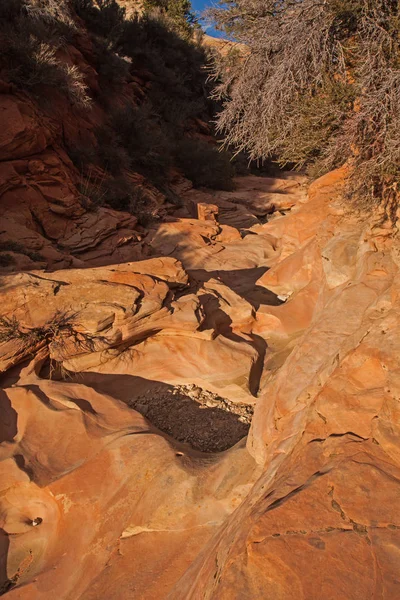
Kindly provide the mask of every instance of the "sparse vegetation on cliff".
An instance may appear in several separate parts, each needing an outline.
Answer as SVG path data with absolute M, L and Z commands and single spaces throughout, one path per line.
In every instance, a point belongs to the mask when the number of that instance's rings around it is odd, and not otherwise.
M 399 6 L 397 1 L 373 0 L 303 0 L 299 2 L 264 0 L 237 0 L 233 2 L 221 2 L 219 7 L 209 12 L 220 28 L 248 47 L 242 60 L 230 61 L 227 69 L 225 59 L 216 65 L 216 74 L 220 79 L 216 89 L 217 96 L 224 99 L 224 107 L 218 118 L 218 129 L 226 135 L 226 143 L 249 153 L 252 158 L 274 157 L 283 165 L 310 166 L 316 175 L 348 162 L 353 165 L 350 189 L 359 198 L 371 198 L 394 193 L 399 179 L 400 155 L 400 117 Z
M 83 108 L 88 108 L 91 102 L 83 73 L 74 65 L 68 64 L 59 58 L 58 52 L 76 32 L 76 26 L 71 15 L 69 6 L 65 0 L 39 0 L 33 3 L 26 0 L 11 0 L 0 5 L 0 69 L 6 73 L 8 80 L 23 89 L 39 96 L 48 87 L 59 90 L 67 95 L 71 102 Z
M 75 9 L 93 35 L 95 46 L 101 45 L 102 51 L 108 53 L 107 62 L 113 56 L 126 57 L 134 68 L 139 67 L 150 79 L 146 96 L 138 107 L 128 103 L 123 107 L 112 111 L 109 119 L 97 133 L 98 145 L 97 155 L 102 167 L 115 174 L 129 167 L 138 170 L 158 186 L 164 188 L 169 168 L 173 165 L 187 134 L 187 128 L 191 119 L 199 117 L 207 121 L 211 115 L 206 86 L 207 74 L 205 67 L 207 58 L 203 48 L 196 41 L 193 36 L 195 20 L 191 12 L 189 2 L 147 2 L 143 16 L 126 19 L 125 12 L 114 0 L 73 0 Z M 212 179 L 208 174 L 201 180 L 201 172 L 211 171 L 217 161 L 218 165 L 229 160 L 227 155 L 215 160 L 216 151 L 205 144 L 203 156 L 199 157 L 197 141 L 187 141 L 186 151 L 193 150 L 193 154 L 185 158 L 194 162 L 201 160 L 202 166 L 196 170 L 195 185 L 209 185 Z M 226 180 L 232 178 L 232 169 L 227 168 L 224 176 Z M 210 161 L 208 169 L 204 169 L 206 160 Z M 180 27 L 184 21 L 188 28 Z M 229 184 L 224 180 L 224 188 Z M 189 177 L 188 169 L 184 170 Z
M 93 352 L 105 342 L 103 336 L 95 336 L 90 333 L 77 330 L 74 322 L 78 315 L 70 312 L 57 311 L 50 320 L 40 326 L 32 327 L 28 327 L 19 321 L 16 317 L 0 316 L 0 344 L 13 342 L 14 346 L 14 357 L 25 358 L 36 352 L 41 348 L 52 345 L 54 351 L 58 352 L 61 357 L 67 346 L 72 343 L 83 352 Z
M 149 78 L 146 94 L 141 103 L 135 106 L 128 102 L 124 107 L 112 109 L 106 123 L 96 131 L 97 141 L 96 156 L 92 159 L 113 175 L 120 177 L 126 169 L 131 168 L 145 175 L 151 182 L 168 195 L 168 172 L 174 164 L 187 135 L 189 122 L 196 117 L 208 121 L 212 111 L 206 88 L 207 73 L 205 67 L 207 58 L 203 49 L 194 38 L 194 19 L 190 11 L 190 3 L 165 3 L 158 12 L 154 12 L 155 4 L 147 3 L 144 14 L 140 19 L 137 15 L 127 20 L 124 10 L 113 1 L 74 0 L 75 9 L 93 35 L 94 47 L 99 48 L 104 56 L 96 71 L 101 74 L 105 69 L 104 64 L 110 64 L 115 78 L 120 70 L 112 67 L 112 61 L 126 57 L 133 69 L 138 68 Z M 192 183 L 199 185 L 221 184 L 224 188 L 232 185 L 232 169 L 228 166 L 225 171 L 223 181 L 219 175 L 212 178 L 210 174 L 216 162 L 220 165 L 229 161 L 226 154 L 215 160 L 216 150 L 204 146 L 205 153 L 199 159 L 198 146 L 195 141 L 188 141 L 186 150 L 194 150 L 185 158 L 193 164 L 200 160 L 201 166 L 191 168 L 197 171 Z M 121 202 L 113 202 L 113 206 L 125 206 L 127 202 L 121 198 Z M 186 175 L 190 177 L 189 170 L 178 160 Z M 109 89 L 106 75 L 104 79 L 105 90 Z M 129 204 L 138 207 L 137 201 Z
M 101 169 L 106 175 L 98 175 L 113 193 L 103 193 L 101 203 L 96 195 L 93 207 L 103 204 L 130 211 L 140 218 L 148 216 L 141 193 L 135 189 L 128 175 L 130 170 L 139 173 L 169 198 L 171 194 L 169 184 L 171 168 L 176 166 L 183 142 L 197 133 L 196 121 L 210 122 L 213 107 L 208 97 L 207 85 L 206 54 L 195 35 L 196 23 L 188 0 L 172 0 L 162 4 L 148 2 L 142 15 L 127 18 L 125 9 L 115 0 L 11 0 L 0 5 L 0 65 L 3 79 L 28 94 L 58 121 L 61 115 L 51 112 L 58 101 L 68 111 L 75 111 L 90 129 L 90 135 L 83 134 L 81 139 L 65 136 L 62 143 L 84 179 L 92 167 Z M 203 154 L 199 156 L 197 141 L 186 143 L 186 151 L 193 151 L 193 155 L 184 159 L 199 162 L 196 169 L 184 167 L 186 175 L 195 170 L 194 185 L 217 185 L 221 178 L 209 176 L 215 164 L 227 163 L 227 156 L 215 158 L 216 151 L 205 144 Z M 231 185 L 231 168 L 226 168 L 222 186 Z
M 4 260 L 10 264 L 14 263 L 12 256 L 7 253 L 12 252 L 19 254 L 22 254 L 29 257 L 33 261 L 39 262 L 44 260 L 42 255 L 38 252 L 26 249 L 22 244 L 12 240 L 6 241 L 0 241 L 0 261 L 3 262 Z M 9 255 L 9 259 L 5 258 Z

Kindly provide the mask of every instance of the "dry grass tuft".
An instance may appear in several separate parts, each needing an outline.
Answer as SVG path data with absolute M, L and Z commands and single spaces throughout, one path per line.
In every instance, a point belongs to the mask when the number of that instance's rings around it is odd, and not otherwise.
M 77 27 L 74 21 L 67 2 L 62 0 L 13 0 L 9 3 L 0 7 L 0 66 L 4 71 L 9 81 L 21 88 L 39 95 L 43 94 L 46 86 L 58 89 L 65 93 L 73 104 L 86 109 L 90 106 L 91 101 L 83 74 L 76 65 L 68 65 L 59 58 L 57 54 L 59 49 L 73 38 L 77 31 Z

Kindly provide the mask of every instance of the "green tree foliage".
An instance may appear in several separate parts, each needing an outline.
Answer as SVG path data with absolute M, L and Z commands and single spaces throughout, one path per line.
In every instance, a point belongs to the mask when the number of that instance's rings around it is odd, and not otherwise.
M 155 10 L 158 10 L 165 14 L 175 31 L 185 39 L 189 39 L 192 37 L 194 29 L 198 27 L 197 21 L 192 9 L 192 6 L 190 0 L 144 0 L 144 11 L 150 14 Z
M 216 96 L 224 102 L 218 121 L 218 129 L 225 134 L 226 143 L 249 153 L 252 159 L 274 157 L 283 165 L 309 166 L 318 174 L 347 162 L 353 165 L 350 188 L 359 197 L 370 198 L 395 193 L 400 167 L 400 97 L 399 0 L 274 0 L 227 0 L 208 12 L 219 28 L 245 46 L 239 60 L 220 59 L 215 66 Z

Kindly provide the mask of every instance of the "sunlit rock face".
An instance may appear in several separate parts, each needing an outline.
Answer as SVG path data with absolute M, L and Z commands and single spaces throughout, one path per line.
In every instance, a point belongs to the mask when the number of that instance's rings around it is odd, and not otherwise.
M 145 257 L 106 266 L 12 273 L 1 276 L 1 329 L 0 496 L 1 592 L 17 600 L 204 599 L 262 599 L 397 598 L 400 531 L 397 506 L 399 495 L 399 283 L 396 243 L 380 209 L 369 219 L 348 212 L 338 197 L 346 171 L 338 171 L 316 181 L 305 194 L 305 180 L 290 174 L 279 179 L 241 178 L 234 192 L 184 192 L 184 208 L 149 231 Z M 211 204 L 217 218 L 200 220 L 193 217 L 194 204 Z M 278 192 L 282 208 L 270 212 Z

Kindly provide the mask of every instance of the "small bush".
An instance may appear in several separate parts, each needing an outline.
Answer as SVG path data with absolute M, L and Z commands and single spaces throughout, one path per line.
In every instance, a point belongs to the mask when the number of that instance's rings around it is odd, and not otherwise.
M 0 23 L 6 23 L 11 24 L 15 22 L 20 16 L 25 3 L 24 0 L 8 0 L 8 1 L 0 3 Z
M 131 158 L 121 143 L 119 137 L 112 127 L 105 125 L 96 129 L 95 132 L 97 140 L 97 146 L 96 151 L 98 164 L 105 170 L 113 175 L 118 175 L 122 172 L 130 167 L 132 161 Z
M 104 191 L 103 203 L 108 205 L 115 210 L 118 210 L 130 212 L 133 192 L 132 187 L 126 179 L 122 177 L 115 178 L 111 178 L 103 182 L 102 186 Z
M 161 14 L 165 15 L 172 29 L 184 39 L 189 40 L 193 35 L 194 31 L 198 26 L 197 20 L 193 12 L 190 0 L 144 0 L 143 7 L 146 12 L 151 15 L 160 10 Z
M 19 323 L 16 317 L 9 318 L 5 316 L 0 318 L 0 343 L 4 343 L 21 337 L 19 327 Z
M 43 1 L 33 5 L 23 2 L 12 2 L 7 12 L 2 8 L 0 14 L 6 15 L 0 22 L 0 66 L 5 72 L 9 80 L 20 88 L 37 93 L 41 93 L 43 86 L 49 86 L 60 90 L 67 94 L 71 102 L 79 106 L 87 108 L 91 102 L 84 79 L 83 75 L 76 66 L 67 65 L 57 58 L 57 51 L 64 40 L 59 31 L 73 30 L 73 23 L 64 3 L 57 4 L 51 0 Z
M 168 203 L 172 205 L 177 208 L 180 208 L 184 206 L 182 198 L 173 191 L 167 187 L 163 187 L 159 190 L 164 194 L 167 204 Z
M 126 10 L 118 4 L 115 0 L 72 0 L 72 5 L 78 16 L 82 19 L 89 30 L 96 35 L 101 37 L 107 40 L 111 47 L 117 44 L 124 26 Z
M 85 171 L 90 165 L 96 164 L 98 159 L 98 155 L 95 147 L 91 144 L 84 144 L 78 143 L 73 146 L 67 148 L 69 158 L 78 169 L 81 172 Z
M 140 225 L 145 226 L 149 223 L 152 217 L 148 195 L 144 189 L 140 186 L 136 186 L 123 177 L 113 177 L 97 180 L 90 175 L 82 181 L 79 187 L 83 199 L 90 198 L 92 208 L 96 209 L 101 206 L 107 206 L 115 210 L 129 212 L 137 218 Z
M 106 186 L 105 182 L 106 180 L 106 175 L 103 175 L 100 179 L 89 170 L 88 174 L 82 177 L 81 181 L 78 183 L 77 188 L 81 195 L 80 200 L 83 207 L 87 210 L 92 210 L 94 211 L 105 204 Z
M 0 318 L 0 343 L 3 343 L 11 341 L 18 341 L 23 349 L 27 349 L 31 348 L 46 338 L 50 332 L 50 328 L 45 327 L 30 328 L 26 328 L 22 326 L 15 316 L 11 317 L 11 318 L 5 316 Z M 57 329 L 61 326 L 57 323 Z
M 249 160 L 245 153 L 240 152 L 231 159 L 231 163 L 233 167 L 235 175 L 244 176 L 251 174 L 251 164 L 249 164 Z
M 129 106 L 122 110 L 116 112 L 111 116 L 110 125 L 116 133 L 122 145 L 130 158 L 132 166 L 143 172 L 145 175 L 149 175 L 155 182 L 161 182 L 165 179 L 171 163 L 171 157 L 172 147 L 167 137 L 163 132 L 159 124 L 153 117 L 151 108 L 148 104 L 143 106 L 134 108 Z
M 60 87 L 65 92 L 72 103 L 83 108 L 89 108 L 93 102 L 87 92 L 88 88 L 85 82 L 83 73 L 81 73 L 76 65 L 62 65 L 61 68 L 62 77 L 60 79 Z
M 69 150 L 69 154 L 75 165 L 83 172 L 91 163 L 102 167 L 105 171 L 113 176 L 118 176 L 131 167 L 148 176 L 152 181 L 160 186 L 164 184 L 171 162 L 173 147 L 157 122 L 152 115 L 150 107 L 133 107 L 129 106 L 124 109 L 118 110 L 113 113 L 106 124 L 97 128 L 94 132 L 97 139 L 96 147 L 76 146 Z
M 130 61 L 120 56 L 113 51 L 105 40 L 96 37 L 95 44 L 95 67 L 99 77 L 99 83 L 103 92 L 102 99 L 106 105 L 110 94 L 110 90 L 113 91 L 119 87 L 128 78 L 130 67 Z
M 178 164 L 184 173 L 186 177 L 192 181 L 195 187 L 207 187 L 216 189 L 229 190 L 233 190 L 233 180 L 234 170 L 228 154 L 223 151 L 219 152 L 215 147 L 201 140 L 186 139 L 177 144 L 176 155 Z
M 164 84 L 157 82 L 154 83 L 150 91 L 149 96 L 159 115 L 178 135 L 182 133 L 188 120 L 191 118 L 201 115 L 204 111 L 204 99 L 202 96 L 198 97 L 189 93 L 185 86 L 185 83 L 177 77 L 172 77 L 168 84 Z
M 188 117 L 197 116 L 207 112 L 208 106 L 206 87 L 207 74 L 204 68 L 206 57 L 202 47 L 184 39 L 171 29 L 163 18 L 156 18 L 146 15 L 139 19 L 131 19 L 126 22 L 119 43 L 121 52 L 132 59 L 133 64 L 139 64 L 154 75 L 152 85 L 148 93 L 148 97 L 156 114 L 172 127 L 176 135 L 182 135 L 183 124 Z
M 92 144 L 76 144 L 68 148 L 68 154 L 71 160 L 81 173 L 85 172 L 89 168 L 94 165 L 99 166 L 111 175 L 117 176 L 130 167 L 131 163 L 130 159 L 113 129 L 106 125 L 95 128 L 96 143 Z
M 27 17 L 37 27 L 47 31 L 47 35 L 62 36 L 67 41 L 71 41 L 78 30 L 77 26 L 70 11 L 69 3 L 65 0 L 35 0 L 34 2 L 25 0 L 24 6 Z
M 0 267 L 7 267 L 15 264 L 15 260 L 13 256 L 10 254 L 2 252 L 0 252 Z
M 17 349 L 14 356 L 19 355 L 20 360 L 29 355 L 38 345 L 43 346 L 51 344 L 52 348 L 57 350 L 57 353 L 61 354 L 67 339 L 73 342 L 76 348 L 84 352 L 92 352 L 98 349 L 99 346 L 103 347 L 106 342 L 105 338 L 101 336 L 96 337 L 88 332 L 76 331 L 74 324 L 77 314 L 57 311 L 50 320 L 40 327 L 28 327 L 19 322 L 15 316 L 11 317 L 5 316 L 0 317 L 0 343 L 17 342 Z
M 83 196 L 90 199 L 92 205 L 95 209 L 99 207 L 107 205 L 116 210 L 129 211 L 132 193 L 132 187 L 124 177 L 108 177 L 104 176 L 100 179 L 94 177 L 90 172 L 87 177 L 83 179 L 78 188 Z
M 1 28 L 9 32 L 12 27 L 23 27 L 42 41 L 52 41 L 59 44 L 73 39 L 78 30 L 66 0 L 6 0 L 0 4 L 0 22 Z
M 8 240 L 9 241 L 0 242 L 0 253 L 8 251 L 13 251 L 11 252 L 22 254 L 29 257 L 32 260 L 36 262 L 44 261 L 44 257 L 38 252 L 27 249 L 21 244 L 19 242 Z M 13 263 L 15 262 L 11 255 L 6 255 L 11 258 Z M 2 266 L 7 266 L 6 264 Z
M 166 13 L 176 11 L 190 22 L 188 11 L 190 7 L 187 0 L 167 0 L 157 16 L 153 13 L 126 19 L 124 10 L 113 0 L 73 0 L 74 8 L 92 33 L 96 56 L 96 68 L 100 76 L 100 85 L 103 91 L 101 101 L 106 106 L 110 87 L 117 87 L 126 77 L 131 64 L 152 74 L 151 85 L 146 94 L 146 102 L 140 107 L 128 106 L 113 113 L 107 123 L 96 132 L 98 142 L 96 162 L 110 173 L 117 176 L 130 166 L 148 177 L 159 189 L 164 188 L 175 151 L 176 144 L 183 137 L 188 120 L 198 116 L 208 121 L 208 105 L 206 89 L 205 54 L 201 47 L 179 35 Z
M 138 224 L 143 227 L 147 227 L 151 223 L 154 218 L 154 216 L 151 210 L 148 194 L 146 192 L 142 187 L 136 186 L 131 188 L 132 190 L 130 202 L 129 211 L 132 215 L 136 216 L 138 220 Z

